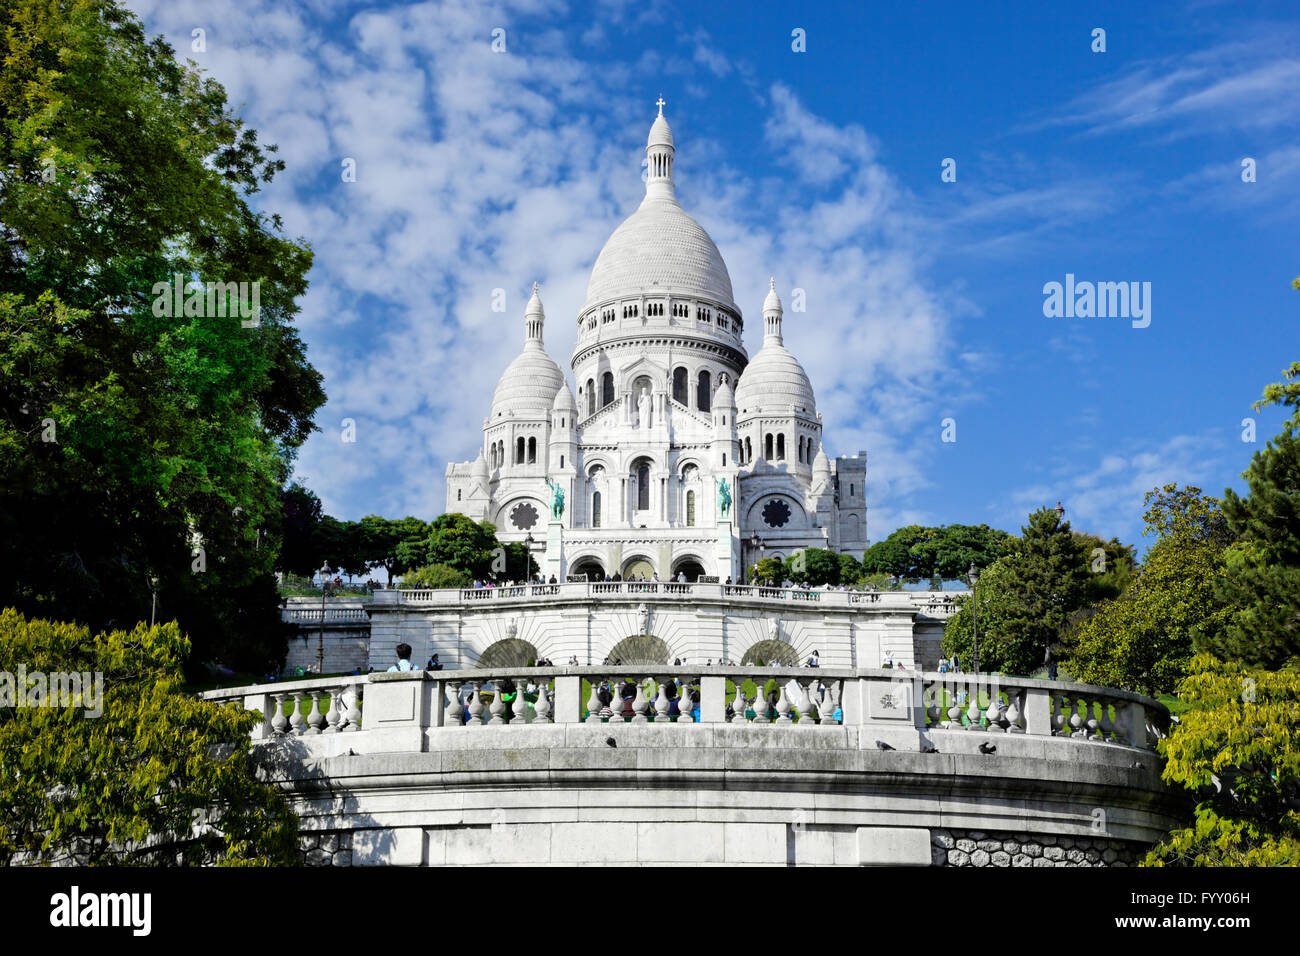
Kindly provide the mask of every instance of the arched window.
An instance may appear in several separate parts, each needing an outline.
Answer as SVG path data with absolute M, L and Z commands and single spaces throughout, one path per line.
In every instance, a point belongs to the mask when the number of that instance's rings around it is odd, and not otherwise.
M 600 492 L 596 491 L 592 496 L 591 527 L 596 528 L 601 527 L 601 504 L 602 496 Z
M 771 433 L 765 435 L 765 460 L 769 461 L 773 461 L 773 437 Z
M 524 462 L 525 450 L 525 439 L 522 437 L 518 437 L 516 444 L 516 449 L 515 464 L 521 464 Z
M 529 437 L 527 447 L 528 463 L 532 464 L 536 462 L 537 446 L 535 437 Z
M 751 463 L 753 460 L 753 451 L 751 439 L 747 436 L 745 439 L 744 448 L 744 455 L 745 463 Z
M 676 367 L 673 373 L 673 400 L 684 405 L 689 405 L 688 386 L 688 371 L 683 367 Z
M 686 499 L 686 525 L 690 527 L 695 526 L 695 508 L 696 504 L 695 493 L 693 490 L 687 492 Z
M 596 398 L 595 383 L 593 379 L 588 379 L 586 386 L 586 390 L 588 410 L 588 415 L 594 414 L 596 410 Z
M 706 370 L 701 370 L 699 374 L 697 396 L 697 406 L 700 411 L 707 412 L 711 410 L 711 378 L 710 373 Z
M 778 433 L 776 437 L 776 452 L 777 450 L 776 460 L 781 461 L 785 461 L 785 437 L 783 433 Z
M 636 474 L 637 478 L 637 510 L 644 511 L 649 510 L 649 498 L 650 484 L 649 469 L 647 465 L 642 465 L 637 468 Z
M 560 457 L 560 468 L 563 469 L 565 465 L 565 456 L 562 454 Z
M 614 401 L 614 378 L 612 372 L 605 372 L 602 378 L 602 396 L 601 407 L 605 407 Z
M 462 500 L 462 491 L 461 489 L 457 489 L 457 500 L 458 502 Z
M 851 482 L 850 487 L 850 491 L 849 495 L 851 499 L 854 495 L 855 486 Z
M 723 452 L 722 455 L 722 464 L 724 468 L 727 464 L 727 453 Z
M 798 462 L 803 463 L 804 461 L 804 440 L 803 436 L 799 436 L 798 441 L 797 458 Z

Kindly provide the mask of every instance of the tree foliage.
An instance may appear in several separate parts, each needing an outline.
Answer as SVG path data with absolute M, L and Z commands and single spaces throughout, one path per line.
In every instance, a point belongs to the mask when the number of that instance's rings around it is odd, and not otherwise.
M 26 618 L 12 609 L 0 610 L 0 661 L 24 664 L 27 673 L 103 673 L 103 699 L 94 707 L 94 693 L 82 697 L 81 706 L 0 706 L 0 865 L 19 863 L 148 866 L 234 864 L 288 865 L 296 862 L 297 819 L 279 788 L 259 778 L 259 763 L 250 752 L 249 734 L 259 719 L 253 712 L 198 700 L 184 693 L 181 664 L 190 645 L 174 623 L 94 635 L 79 625 Z
M 1216 586 L 1225 569 L 1225 551 L 1228 538 L 1218 501 L 1194 487 L 1181 488 L 1170 484 L 1145 494 L 1147 533 L 1158 535 L 1132 587 L 1123 595 L 1105 603 L 1067 639 L 1068 670 L 1075 679 L 1089 683 L 1130 689 L 1150 694 L 1171 693 L 1187 672 L 1196 638 L 1221 634 L 1232 611 L 1216 597 Z
M 161 616 L 179 619 L 199 661 L 216 658 L 251 669 L 284 652 L 272 572 L 281 488 L 324 394 L 292 323 L 312 259 L 308 248 L 281 235 L 278 221 L 253 211 L 246 198 L 284 166 L 230 110 L 221 85 L 178 63 L 170 45 L 146 38 L 137 17 L 108 0 L 0 2 L 0 328 L 0 603 L 108 629 L 148 619 L 155 592 Z M 155 314 L 155 283 L 171 283 L 179 273 L 185 280 L 260 283 L 258 322 L 250 328 L 236 315 Z
M 1019 539 L 1015 540 L 1009 554 L 999 560 L 981 576 L 978 585 L 979 661 L 981 669 L 1026 675 L 1046 660 L 1048 647 L 1054 645 L 1073 614 L 1084 605 L 1088 595 L 1089 556 L 1083 541 L 1071 532 L 1070 525 L 1051 508 L 1043 508 L 1031 513 Z M 955 653 L 969 665 L 974 642 L 969 598 L 962 600 L 959 609 L 945 625 L 944 652 Z
M 415 589 L 463 588 L 471 583 L 470 575 L 446 564 L 430 564 L 406 572 L 400 582 L 401 587 Z
M 861 564 L 863 573 L 875 575 L 897 575 L 900 579 L 918 581 L 936 578 L 954 580 L 964 577 L 972 563 L 981 569 L 989 566 L 1008 551 L 1014 539 L 1008 533 L 983 525 L 954 525 L 936 527 L 908 526 L 897 529 L 886 538 L 867 549 Z
M 1179 689 L 1179 699 L 1190 706 L 1169 738 L 1160 742 L 1159 751 L 1166 759 L 1163 780 L 1188 790 L 1197 801 L 1191 825 L 1175 830 L 1149 853 L 1145 865 L 1246 866 L 1300 865 L 1300 672 L 1290 669 L 1278 672 L 1254 670 L 1205 655 L 1197 655 Z

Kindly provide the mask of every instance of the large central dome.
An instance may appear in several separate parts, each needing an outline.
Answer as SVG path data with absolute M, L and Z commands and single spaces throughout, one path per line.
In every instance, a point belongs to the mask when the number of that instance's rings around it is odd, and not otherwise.
M 663 292 L 712 300 L 734 309 L 732 287 L 727 268 L 715 244 L 705 230 L 670 197 L 658 198 L 647 196 L 638 209 L 616 229 L 599 254 L 590 278 L 584 310 L 610 299 L 646 292 Z
M 602 249 L 593 267 L 583 311 L 612 299 L 658 293 L 705 299 L 735 310 L 731 281 L 725 263 L 709 234 L 677 203 L 673 178 L 674 148 L 671 131 L 662 114 L 662 107 L 648 137 L 646 195 L 639 208 L 616 229 Z

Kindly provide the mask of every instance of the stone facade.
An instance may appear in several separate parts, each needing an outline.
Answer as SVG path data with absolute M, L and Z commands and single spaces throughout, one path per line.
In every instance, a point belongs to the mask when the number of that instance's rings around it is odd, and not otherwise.
M 545 315 L 537 285 L 526 308 L 524 349 L 500 377 L 483 430 L 483 446 L 475 461 L 448 464 L 446 510 L 493 522 L 503 542 L 535 541 L 547 553 L 542 576 L 562 581 L 570 575 L 696 580 L 701 575 L 740 582 L 747 567 L 763 557 L 788 557 L 800 548 L 819 547 L 860 556 L 867 545 L 866 452 L 830 460 L 822 446 L 822 423 L 810 381 L 782 340 L 783 307 L 773 283 L 763 304 L 764 344 L 751 361 L 742 340 L 744 324 L 725 263 L 709 235 L 677 203 L 673 175 L 675 147 L 661 112 L 646 145 L 648 176 L 643 204 L 611 235 L 593 267 L 571 363 L 577 396 L 543 346 Z M 551 511 L 555 487 L 564 495 L 563 513 Z M 724 506 L 720 489 L 725 483 L 731 502 Z

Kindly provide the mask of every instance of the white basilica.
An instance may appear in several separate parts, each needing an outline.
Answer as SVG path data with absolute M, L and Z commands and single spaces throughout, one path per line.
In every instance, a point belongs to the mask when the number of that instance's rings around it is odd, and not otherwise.
M 608 239 L 592 270 L 571 361 L 577 400 L 560 368 L 543 349 L 544 311 L 536 285 L 525 312 L 525 347 L 503 372 L 493 396 L 477 459 L 447 466 L 447 510 L 494 523 L 501 541 L 532 541 L 546 576 L 602 578 L 740 578 L 759 557 L 786 557 L 807 546 L 860 555 L 867 545 L 865 452 L 831 461 L 822 448 L 822 422 L 808 376 L 782 342 L 782 304 L 772 284 L 763 303 L 764 344 L 751 361 L 742 342 L 743 320 L 724 261 L 707 232 L 677 203 L 674 184 L 674 144 L 661 102 L 647 142 L 648 171 L 645 199 Z

